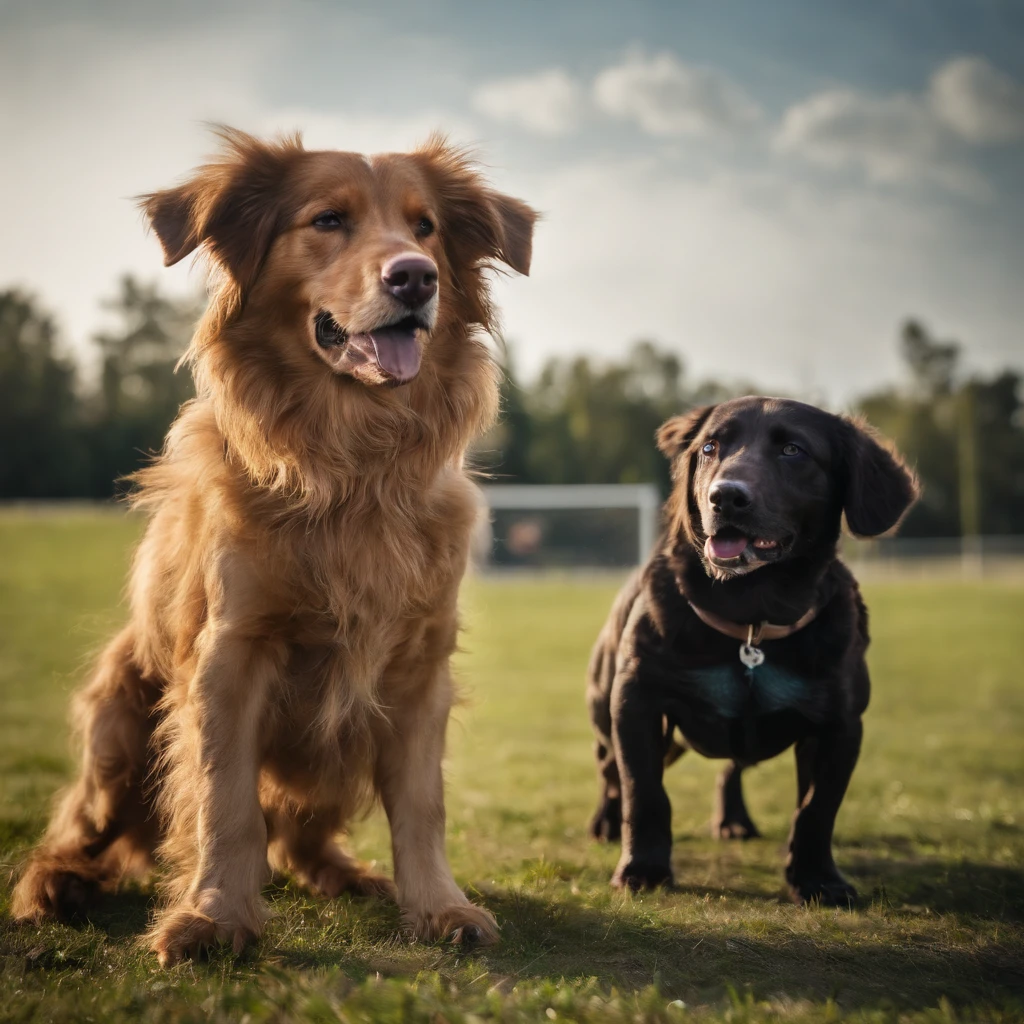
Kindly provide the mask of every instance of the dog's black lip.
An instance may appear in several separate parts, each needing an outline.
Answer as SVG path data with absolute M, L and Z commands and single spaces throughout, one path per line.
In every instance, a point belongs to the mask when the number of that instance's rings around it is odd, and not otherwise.
M 321 310 L 315 317 L 314 324 L 315 340 L 320 347 L 326 349 L 336 348 L 345 344 L 348 339 L 348 334 L 337 322 L 327 310 Z
M 319 310 L 314 319 L 314 330 L 316 343 L 322 348 L 327 349 L 342 347 L 348 340 L 351 333 L 341 326 L 328 310 Z M 369 331 L 360 332 L 367 334 L 386 329 L 429 330 L 429 325 L 420 317 L 415 314 L 409 314 L 401 319 L 380 325 Z
M 387 324 L 379 325 L 375 330 L 391 329 L 422 330 L 427 330 L 428 326 L 420 317 L 414 314 L 409 314 L 401 319 Z

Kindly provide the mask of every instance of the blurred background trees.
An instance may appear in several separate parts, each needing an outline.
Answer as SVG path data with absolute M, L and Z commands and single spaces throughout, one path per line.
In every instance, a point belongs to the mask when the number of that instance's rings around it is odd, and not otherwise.
M 118 481 L 159 450 L 169 422 L 193 392 L 189 372 L 173 372 L 203 306 L 199 300 L 170 299 L 153 286 L 125 276 L 107 304 L 112 327 L 92 338 L 95 358 L 83 368 L 61 351 L 53 317 L 30 297 L 16 290 L 0 292 L 0 499 L 107 498 L 118 492 Z M 680 357 L 647 340 L 635 343 L 619 362 L 595 362 L 584 356 L 551 358 L 534 381 L 523 381 L 516 372 L 513 349 L 504 352 L 503 417 L 474 453 L 477 465 L 497 481 L 531 483 L 629 483 L 653 481 L 667 492 L 669 466 L 653 445 L 654 431 L 665 418 L 695 406 L 758 390 L 750 383 L 693 380 Z M 1019 373 L 1006 369 L 989 376 L 965 372 L 960 344 L 936 338 L 917 320 L 905 323 L 898 340 L 906 371 L 902 380 L 861 398 L 854 409 L 896 443 L 921 475 L 925 493 L 902 530 L 903 535 L 930 536 L 1024 533 L 1024 424 Z
M 76 365 L 58 351 L 54 320 L 29 297 L 15 290 L 0 293 L 0 496 L 11 498 L 65 498 L 82 493 L 88 473 L 87 447 L 80 433 L 80 408 Z
M 85 435 L 90 449 L 90 496 L 110 496 L 113 482 L 140 467 L 148 454 L 160 450 L 168 426 L 183 402 L 195 395 L 191 375 L 186 368 L 175 374 L 176 366 L 189 341 L 204 304 L 196 300 L 173 300 L 161 295 L 154 284 L 142 284 L 130 276 L 122 277 L 117 295 L 103 304 L 115 323 L 112 330 L 97 334 L 93 340 L 100 358 L 97 384 L 84 398 Z
M 173 373 L 203 306 L 199 301 L 170 299 L 127 275 L 119 284 L 118 294 L 106 304 L 114 327 L 94 337 L 98 364 L 83 370 L 59 350 L 53 318 L 32 299 L 16 290 L 0 292 L 0 499 L 107 498 L 117 493 L 119 480 L 139 467 L 152 452 L 159 450 L 167 428 L 182 403 L 194 393 L 189 372 Z
M 622 363 L 593 363 L 587 357 L 551 358 L 533 384 L 524 384 L 516 375 L 512 351 L 506 352 L 501 422 L 478 447 L 477 465 L 493 474 L 497 480 L 531 483 L 619 483 L 656 482 L 667 492 L 669 481 L 669 465 L 653 444 L 654 432 L 665 419 L 697 404 L 715 401 L 744 390 L 711 383 L 695 384 L 687 379 L 684 364 L 677 355 L 660 350 L 652 341 L 639 341 L 628 350 Z
M 1024 533 L 1024 417 L 1020 397 L 1020 374 L 1006 369 L 988 377 L 963 373 L 959 343 L 936 340 L 920 322 L 909 320 L 901 330 L 900 345 L 907 371 L 906 382 L 861 398 L 859 409 L 880 432 L 893 439 L 917 470 L 924 486 L 921 501 L 914 507 L 900 533 L 919 536 L 995 535 Z

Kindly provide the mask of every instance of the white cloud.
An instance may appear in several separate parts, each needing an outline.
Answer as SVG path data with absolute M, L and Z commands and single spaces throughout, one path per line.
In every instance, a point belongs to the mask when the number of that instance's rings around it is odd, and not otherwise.
M 686 64 L 667 51 L 650 57 L 638 50 L 632 50 L 621 64 L 607 68 L 598 75 L 594 83 L 594 95 L 597 105 L 608 114 L 636 122 L 647 133 L 657 136 L 698 135 L 741 129 L 755 122 L 759 116 L 759 109 L 736 83 L 715 69 Z
M 964 253 L 983 253 L 983 229 L 972 227 L 969 207 L 958 213 L 944 204 L 915 203 L 900 193 L 850 189 L 840 192 L 769 171 L 753 174 L 726 172 L 696 179 L 653 159 L 589 161 L 501 183 L 546 211 L 537 233 L 530 279 L 501 279 L 497 291 L 506 331 L 521 372 L 532 375 L 551 356 L 581 353 L 596 359 L 621 359 L 634 339 L 651 338 L 679 352 L 695 375 L 749 381 L 764 392 L 815 394 L 823 389 L 833 400 L 845 400 L 901 373 L 895 339 L 899 323 L 910 314 L 923 316 L 969 342 L 973 359 L 991 365 L 1013 358 L 1024 301 L 1011 264 L 995 254 L 965 260 Z
M 1019 361 L 1019 323 L 1024 320 L 1024 292 L 1018 286 L 1019 249 L 961 204 L 932 204 L 917 193 L 830 188 L 770 166 L 759 175 L 735 173 L 712 155 L 704 170 L 681 172 L 656 145 L 657 160 L 602 159 L 601 125 L 589 119 L 581 127 L 579 157 L 552 167 L 550 148 L 514 133 L 499 132 L 486 151 L 496 185 L 542 209 L 531 277 L 498 280 L 500 305 L 523 371 L 531 373 L 549 356 L 575 352 L 620 359 L 630 341 L 643 335 L 675 347 L 697 373 L 749 379 L 765 390 L 794 391 L 817 385 L 846 397 L 897 373 L 892 334 L 901 318 L 913 312 L 970 343 L 977 360 L 990 366 Z M 117 275 L 129 269 L 173 292 L 200 285 L 185 263 L 167 272 L 129 196 L 176 182 L 210 151 L 212 141 L 200 122 L 220 119 L 260 133 L 303 128 L 308 145 L 373 151 L 407 148 L 436 127 L 447 127 L 460 142 L 480 138 L 470 113 L 458 118 L 445 111 L 374 113 L 378 87 L 325 102 L 323 91 L 300 79 L 285 102 L 272 102 L 265 79 L 280 44 L 279 34 L 247 27 L 243 43 L 203 31 L 160 39 L 64 26 L 7 45 L 11 57 L 0 61 L 0 92 L 21 97 L 17 104 L 0 104 L 0 136 L 10 143 L 0 164 L 0 286 L 23 283 L 59 314 L 67 335 L 84 351 L 86 337 L 103 323 L 97 300 L 113 291 Z M 947 127 L 945 137 L 966 150 L 967 143 Z
M 875 97 L 848 90 L 831 90 L 817 94 L 791 107 L 785 113 L 775 141 L 779 149 L 818 164 L 835 168 L 851 166 L 861 169 L 870 180 L 884 184 L 929 180 L 964 194 L 982 194 L 985 187 L 981 177 L 952 149 L 948 131 L 920 97 L 908 94 Z
M 529 75 L 499 79 L 485 83 L 472 96 L 473 109 L 494 119 L 515 124 L 541 135 L 552 137 L 567 134 L 578 124 L 582 103 L 582 91 L 577 81 L 561 69 L 556 68 Z
M 960 57 L 949 61 L 934 75 L 930 83 L 929 98 L 936 115 L 950 128 L 968 142 L 976 144 L 992 144 L 1013 142 L 1024 138 L 1024 86 L 979 57 Z
M 860 168 L 872 182 L 932 181 L 954 191 L 979 196 L 987 194 L 986 181 L 971 163 L 971 144 L 1011 142 L 1024 137 L 1024 88 L 980 58 L 960 57 L 943 64 L 922 92 L 874 95 L 847 89 L 824 90 L 787 109 L 775 138 L 777 149 L 825 166 Z

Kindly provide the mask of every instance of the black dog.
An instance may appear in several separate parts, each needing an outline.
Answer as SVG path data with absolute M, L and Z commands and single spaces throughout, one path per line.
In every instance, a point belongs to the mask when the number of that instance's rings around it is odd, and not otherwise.
M 785 873 L 794 900 L 849 906 L 857 894 L 836 868 L 831 849 L 834 821 L 860 752 L 862 716 L 869 699 L 867 614 L 854 577 L 835 554 L 843 513 L 852 534 L 874 537 L 893 528 L 918 495 L 915 479 L 898 458 L 858 424 L 795 401 L 749 397 L 695 410 L 666 422 L 658 432 L 658 446 L 673 462 L 674 492 L 665 506 L 666 530 L 655 556 L 622 589 L 595 647 L 589 672 L 588 697 L 603 793 L 590 829 L 597 838 L 622 840 L 622 855 L 611 884 L 637 889 L 671 883 L 671 807 L 662 782 L 663 767 L 689 747 L 708 757 L 732 759 L 721 776 L 713 829 L 721 837 L 748 837 L 758 834 L 743 803 L 741 770 L 796 745 L 798 792 Z

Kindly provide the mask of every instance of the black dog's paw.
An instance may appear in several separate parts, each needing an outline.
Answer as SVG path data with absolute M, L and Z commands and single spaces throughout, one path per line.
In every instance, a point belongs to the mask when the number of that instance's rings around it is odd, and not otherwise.
M 611 880 L 611 884 L 614 888 L 627 889 L 636 892 L 655 889 L 661 887 L 672 888 L 674 883 L 671 866 L 663 864 L 629 861 L 618 866 Z
M 590 822 L 589 829 L 591 836 L 597 840 L 611 843 L 620 841 L 621 835 L 621 800 L 617 798 L 611 798 L 605 797 Z
M 794 879 L 788 879 L 790 895 L 793 901 L 798 904 L 816 903 L 822 906 L 852 909 L 857 905 L 858 895 L 854 886 L 837 873 Z
M 761 833 L 752 820 L 747 816 L 721 820 L 712 822 L 711 829 L 712 837 L 718 839 L 733 840 L 731 839 L 747 840 L 761 837 Z

